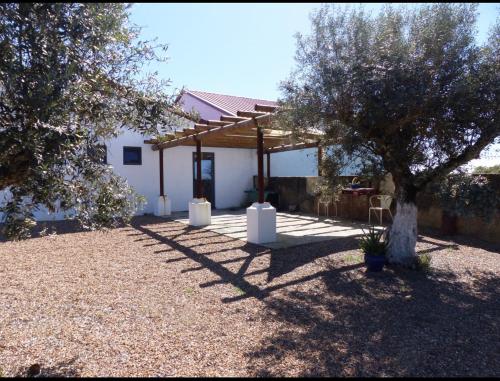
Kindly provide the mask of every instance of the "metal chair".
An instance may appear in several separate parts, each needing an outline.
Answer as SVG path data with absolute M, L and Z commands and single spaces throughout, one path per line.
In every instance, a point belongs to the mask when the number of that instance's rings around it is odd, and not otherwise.
M 390 208 L 392 201 L 392 196 L 388 195 L 374 195 L 370 197 L 369 202 L 370 205 L 369 210 L 369 224 L 371 224 L 371 212 L 372 210 L 376 211 L 378 210 L 379 211 L 380 223 L 382 226 L 383 215 L 383 211 L 384 209 L 388 211 L 393 221 L 393 217 Z M 380 206 L 374 206 L 373 201 L 373 199 L 378 199 L 379 201 Z
M 338 202 L 341 208 L 341 194 L 339 193 L 334 193 L 332 196 L 333 205 L 335 206 L 335 217 L 338 217 L 338 213 L 337 204 Z
M 326 194 L 322 194 L 319 199 L 318 202 L 318 210 L 317 208 L 318 218 L 320 214 L 320 205 L 322 204 L 326 206 L 326 215 L 328 218 L 329 214 L 329 204 L 331 203 L 332 199 L 332 197 L 331 196 Z

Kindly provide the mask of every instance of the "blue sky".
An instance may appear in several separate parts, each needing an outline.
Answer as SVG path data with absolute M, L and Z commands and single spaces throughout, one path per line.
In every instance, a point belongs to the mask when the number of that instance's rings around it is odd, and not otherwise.
M 131 7 L 131 22 L 143 27 L 142 38 L 150 39 L 157 37 L 159 42 L 169 44 L 168 54 L 170 61 L 152 66 L 149 70 L 157 70 L 162 79 L 171 79 L 174 87 L 179 88 L 183 86 L 196 90 L 267 99 L 275 99 L 279 96 L 278 83 L 287 77 L 294 65 L 295 41 L 294 34 L 297 32 L 306 33 L 310 31 L 309 15 L 312 10 L 319 7 L 320 3 L 245 3 L 241 4 L 165 3 L 137 3 Z M 500 8 L 500 4 L 483 3 L 479 5 L 478 38 L 482 42 L 486 37 L 489 26 L 493 23 Z M 376 11 L 382 7 L 383 3 L 366 3 L 364 8 Z
M 162 79 L 171 79 L 173 88 L 185 87 L 196 90 L 273 100 L 279 97 L 278 83 L 287 78 L 293 67 L 296 44 L 295 32 L 307 34 L 310 30 L 309 12 L 319 7 L 321 3 L 246 3 L 240 4 L 166 3 L 137 3 L 131 7 L 131 22 L 143 27 L 141 38 L 146 39 L 158 38 L 159 42 L 169 44 L 168 55 L 170 59 L 165 63 L 151 65 L 148 70 L 157 71 Z M 500 3 L 481 3 L 478 8 L 478 42 L 485 42 L 489 28 L 494 22 L 500 11 Z M 485 165 L 500 164 L 500 145 L 496 144 L 484 152 L 481 159 L 472 161 L 472 165 Z M 364 9 L 378 11 L 384 3 L 364 3 Z

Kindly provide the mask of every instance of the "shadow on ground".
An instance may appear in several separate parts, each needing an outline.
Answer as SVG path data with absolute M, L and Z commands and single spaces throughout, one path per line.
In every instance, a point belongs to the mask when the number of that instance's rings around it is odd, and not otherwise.
M 253 376 L 280 376 L 288 374 L 302 376 L 498 376 L 500 372 L 499 352 L 500 281 L 497 274 L 485 273 L 471 284 L 459 282 L 452 273 L 442 272 L 421 273 L 396 269 L 392 269 L 378 274 L 368 275 L 359 270 L 344 271 L 340 267 L 322 275 L 325 290 L 301 292 L 293 291 L 265 301 L 267 315 L 278 321 L 286 321 L 281 330 L 271 333 L 255 351 L 247 354 L 250 364 L 248 371 Z M 293 369 L 302 369 L 296 373 Z
M 221 299 L 226 303 L 251 297 L 261 300 L 264 305 L 264 315 L 277 323 L 278 330 L 273 331 L 248 355 L 248 374 L 256 376 L 500 376 L 499 350 L 500 282 L 498 274 L 484 272 L 465 283 L 452 272 L 441 271 L 421 272 L 392 268 L 378 274 L 366 273 L 360 261 L 349 262 L 337 255 L 357 248 L 357 240 L 353 238 L 337 239 L 327 242 L 277 250 L 273 250 L 178 223 L 172 223 L 161 229 L 152 228 L 136 220 L 132 225 L 133 229 L 161 244 L 160 248 L 177 251 L 197 265 L 182 272 L 209 270 L 221 279 L 200 284 L 201 288 L 227 282 L 242 290 L 242 295 Z M 249 281 L 247 277 L 252 261 L 261 256 L 269 256 L 269 267 L 258 272 L 267 273 L 267 283 L 258 285 Z M 221 251 L 220 247 L 210 251 L 210 240 L 204 245 L 199 245 L 199 235 L 208 235 L 219 242 L 234 244 L 235 257 L 217 260 L 212 257 Z M 419 240 L 435 245 L 421 253 L 459 248 L 455 242 L 432 242 L 424 236 Z M 319 259 L 327 262 L 319 271 L 302 276 L 301 267 Z M 240 263 L 239 270 L 228 270 L 227 263 Z M 296 287 L 311 280 L 316 280 L 314 287 Z M 295 277 L 282 281 L 280 277 L 292 273 Z
M 211 271 L 217 278 L 198 285 L 203 288 L 219 284 L 229 284 L 240 289 L 242 294 L 221 299 L 224 304 L 251 298 L 257 299 L 262 306 L 260 312 L 273 329 L 246 355 L 248 375 L 257 376 L 499 376 L 500 308 L 500 280 L 497 273 L 483 271 L 469 277 L 451 272 L 434 270 L 428 273 L 391 268 L 379 274 L 366 274 L 360 258 L 346 259 L 359 254 L 357 239 L 350 237 L 284 249 L 273 250 L 210 231 L 150 216 L 134 218 L 132 223 L 121 230 L 123 236 L 145 247 L 153 246 L 152 254 L 164 258 L 165 263 L 185 261 L 177 276 L 181 277 L 195 271 Z M 440 254 L 440 250 L 456 250 L 459 240 L 434 242 L 426 237 L 418 238 L 429 245 L 425 252 Z M 79 373 L 69 363 L 41 369 L 41 374 L 73 376 Z M 263 282 L 257 282 L 253 275 L 261 276 Z M 263 258 L 259 267 L 253 265 Z M 26 376 L 26 368 L 19 375 Z
M 163 245 L 163 250 L 158 250 L 158 253 L 167 252 L 171 250 L 182 253 L 185 257 L 195 262 L 198 266 L 184 270 L 186 272 L 207 269 L 217 275 L 220 280 L 199 284 L 202 288 L 224 283 L 230 283 L 241 290 L 243 294 L 230 298 L 223 298 L 222 302 L 232 302 L 251 297 L 262 299 L 268 297 L 270 293 L 292 285 L 312 280 L 323 275 L 324 271 L 317 272 L 292 281 L 260 287 L 246 280 L 247 271 L 255 258 L 265 255 L 270 256 L 269 268 L 258 272 L 267 274 L 267 282 L 270 282 L 301 267 L 318 259 L 348 250 L 356 249 L 358 241 L 352 237 L 335 239 L 335 245 L 330 245 L 324 241 L 314 245 L 309 244 L 285 249 L 270 249 L 206 230 L 175 222 L 160 230 L 150 228 L 137 219 L 131 225 L 133 229 L 146 236 L 137 240 L 154 239 L 143 245 Z M 213 243 L 225 243 L 234 242 L 235 246 L 228 248 L 227 251 L 237 250 L 244 256 L 234 261 L 225 259 L 221 261 L 210 258 L 215 254 L 219 254 L 226 250 Z M 230 262 L 241 262 L 240 268 L 235 272 L 229 270 L 225 265 Z M 197 242 L 204 238 L 210 238 L 202 246 Z M 171 260 L 183 260 L 180 258 L 175 258 Z M 138 235 L 131 231 L 130 235 Z M 214 250 L 210 251 L 211 246 L 214 246 Z
M 43 364 L 33 364 L 29 366 L 23 367 L 18 370 L 18 374 L 14 377 L 19 378 L 55 378 L 80 377 L 80 372 L 75 366 L 75 362 L 78 358 L 72 358 L 72 359 L 65 361 L 57 363 L 51 366 L 47 366 Z

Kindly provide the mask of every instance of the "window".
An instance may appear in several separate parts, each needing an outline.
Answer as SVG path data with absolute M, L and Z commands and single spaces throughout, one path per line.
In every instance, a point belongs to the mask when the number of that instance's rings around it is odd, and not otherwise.
M 132 147 L 124 146 L 123 149 L 123 164 L 126 165 L 142 165 L 142 156 L 141 147 Z
M 102 164 L 107 164 L 107 148 L 105 144 L 97 144 L 94 146 L 89 147 L 87 151 L 89 156 L 94 162 Z

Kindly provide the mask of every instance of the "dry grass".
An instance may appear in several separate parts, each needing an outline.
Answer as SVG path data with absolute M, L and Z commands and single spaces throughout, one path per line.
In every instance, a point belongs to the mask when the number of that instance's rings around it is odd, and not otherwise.
M 354 239 L 345 239 L 274 251 L 212 232 L 150 217 L 136 218 L 132 225 L 108 232 L 72 232 L 68 224 L 57 225 L 61 233 L 15 243 L 0 242 L 0 372 L 6 376 L 25 375 L 31 364 L 40 363 L 42 375 L 97 376 L 392 376 L 500 376 L 499 351 L 499 284 L 500 264 L 498 250 L 475 241 L 471 247 L 462 239 L 452 242 L 422 236 L 418 246 L 419 252 L 432 255 L 431 272 L 419 272 L 390 269 L 374 275 L 365 273 Z

